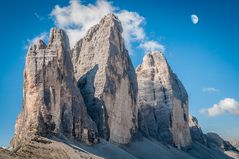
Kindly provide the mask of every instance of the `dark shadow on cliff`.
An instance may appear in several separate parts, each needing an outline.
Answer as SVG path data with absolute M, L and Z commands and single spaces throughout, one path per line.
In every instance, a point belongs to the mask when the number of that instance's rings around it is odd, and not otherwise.
M 142 135 L 150 140 L 151 138 L 155 139 L 159 141 L 165 145 L 169 144 L 170 145 L 174 145 L 173 140 L 173 135 L 171 131 L 170 130 L 172 127 L 172 113 L 169 107 L 168 102 L 170 100 L 167 95 L 166 97 L 167 88 L 166 88 L 162 86 L 161 89 L 164 95 L 162 101 L 158 101 L 156 98 L 156 92 L 157 91 L 153 90 L 153 95 L 154 101 L 157 101 L 156 105 L 145 104 L 139 109 L 138 114 L 139 131 L 143 134 Z
M 121 158 L 130 159 L 142 159 L 146 158 L 159 159 L 157 158 L 164 159 L 232 159 L 231 157 L 227 156 L 224 152 L 219 149 L 207 147 L 201 144 L 196 142 L 192 143 L 191 149 L 186 151 L 180 150 L 174 147 L 169 145 L 165 145 L 160 142 L 156 140 L 150 140 L 143 137 L 139 139 L 135 140 L 131 143 L 126 145 L 114 145 L 101 138 L 99 143 L 94 145 L 86 145 L 76 141 L 76 140 L 61 137 L 51 139 L 60 142 L 62 142 L 74 149 L 88 154 L 90 153 L 103 158 L 108 159 L 123 159 Z
M 101 137 L 107 140 L 109 139 L 110 129 L 109 131 L 108 120 L 108 114 L 105 106 L 104 101 L 103 101 L 97 97 L 95 97 L 95 86 L 94 88 L 95 77 L 99 68 L 98 64 L 96 64 L 96 65 L 80 78 L 77 83 L 78 88 L 79 88 L 84 100 L 85 104 L 87 108 L 87 111 L 90 116 L 95 123 L 96 123 L 100 137 Z

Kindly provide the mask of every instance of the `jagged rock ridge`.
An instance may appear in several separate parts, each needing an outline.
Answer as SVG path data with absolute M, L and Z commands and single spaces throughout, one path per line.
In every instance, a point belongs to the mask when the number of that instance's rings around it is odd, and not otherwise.
M 220 137 L 218 134 L 210 132 L 211 133 L 203 134 L 203 133 L 198 123 L 198 121 L 195 116 L 190 115 L 189 118 L 189 123 L 190 131 L 192 138 L 193 142 L 202 144 L 203 145 L 210 149 L 218 150 L 224 152 L 229 156 L 233 158 L 238 158 L 239 156 L 239 151 L 234 145 Z
M 92 27 L 84 38 L 79 41 L 74 48 L 72 54 L 72 60 L 74 65 L 75 77 L 78 81 L 78 86 L 81 91 L 87 107 L 88 112 L 97 125 L 101 137 L 113 142 L 124 144 L 129 143 L 137 129 L 137 81 L 135 71 L 131 62 L 128 52 L 125 47 L 123 38 L 122 38 L 121 34 L 123 30 L 120 22 L 116 16 L 112 14 L 109 14 L 100 21 L 100 23 Z
M 195 117 L 190 114 L 189 117 L 189 121 L 190 133 L 193 141 L 195 141 L 205 145 L 207 145 L 207 139 L 206 135 L 204 135 L 202 131 L 200 125 L 199 127 L 198 120 L 195 118 L 197 117 Z
M 186 91 L 181 83 L 177 77 L 172 71 L 162 53 L 158 52 L 153 52 L 145 55 L 143 59 L 143 63 L 137 67 L 136 74 L 137 72 L 137 77 L 139 90 L 138 94 L 139 114 L 139 127 L 141 132 L 147 137 L 152 137 L 164 142 L 170 144 L 174 145 L 178 147 L 185 147 L 189 146 L 191 142 L 191 138 L 188 123 L 188 96 Z
M 31 46 L 30 47 L 27 54 L 24 75 L 24 90 L 23 109 L 16 122 L 14 138 L 11 143 L 14 148 L 23 140 L 33 134 L 36 134 L 44 136 L 51 134 L 63 134 L 69 137 L 73 137 L 86 143 L 92 142 L 96 142 L 97 138 L 97 130 L 95 124 L 88 115 L 80 92 L 77 87 L 73 74 L 73 67 L 70 56 L 70 50 L 68 37 L 64 31 L 60 29 L 53 28 L 50 35 L 48 47 L 41 40 Z
M 226 141 L 219 136 L 218 134 L 210 132 L 211 133 L 208 133 L 206 134 L 207 140 L 208 145 L 213 148 L 216 147 L 220 148 L 227 151 L 230 150 L 237 151 L 237 150 L 230 142 Z

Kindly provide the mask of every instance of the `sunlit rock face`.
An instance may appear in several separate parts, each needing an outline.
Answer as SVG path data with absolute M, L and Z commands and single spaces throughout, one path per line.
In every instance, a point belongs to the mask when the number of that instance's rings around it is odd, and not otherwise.
M 177 77 L 172 71 L 165 58 L 162 53 L 158 52 L 152 52 L 145 55 L 143 59 L 143 63 L 137 67 L 136 71 L 137 75 L 138 85 L 139 90 L 138 94 L 139 120 L 139 128 L 143 135 L 147 137 L 152 137 L 164 142 L 165 143 L 177 146 L 178 148 L 185 147 L 189 146 L 191 142 L 191 138 L 188 123 L 188 96 L 186 91 L 182 84 Z
M 131 62 L 128 52 L 125 47 L 124 41 L 121 35 L 123 30 L 120 22 L 117 17 L 112 14 L 109 14 L 100 21 L 100 23 L 92 27 L 88 32 L 86 36 L 77 43 L 72 52 L 72 60 L 74 67 L 74 74 L 78 82 L 78 86 L 83 96 L 89 114 L 96 123 L 101 137 L 102 137 L 114 143 L 126 144 L 130 142 L 137 129 L 137 83 L 135 71 Z
M 15 136 L 11 143 L 13 147 L 17 146 L 25 138 L 35 134 L 43 136 L 47 136 L 51 134 L 62 134 L 68 137 L 72 137 L 83 142 L 88 143 L 97 141 L 97 130 L 95 124 L 88 115 L 80 92 L 74 79 L 73 72 L 73 67 L 70 56 L 70 50 L 68 37 L 63 30 L 55 28 L 51 30 L 48 46 L 43 41 L 39 40 L 36 44 L 32 44 L 29 49 L 27 54 L 24 73 L 24 90 L 23 109 L 16 122 L 15 131 Z

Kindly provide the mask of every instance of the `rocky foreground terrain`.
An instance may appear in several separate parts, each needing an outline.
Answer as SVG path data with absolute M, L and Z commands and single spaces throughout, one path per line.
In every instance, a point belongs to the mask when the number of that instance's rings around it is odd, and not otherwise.
M 109 159 L 206 159 L 224 159 L 239 158 L 237 149 L 215 133 L 204 134 L 201 129 L 196 118 L 189 114 L 188 95 L 183 85 L 171 69 L 164 56 L 161 52 L 151 52 L 146 54 L 141 65 L 134 69 L 122 36 L 123 29 L 121 23 L 115 15 L 109 13 L 96 25 L 89 29 L 86 36 L 82 39 L 71 49 L 69 45 L 69 40 L 65 31 L 57 28 L 51 29 L 48 45 L 40 40 L 30 46 L 27 54 L 24 75 L 24 95 L 22 111 L 16 120 L 15 133 L 8 149 L 0 148 L 0 159 L 16 158 L 23 159 L 29 158 L 36 159 L 77 159 L 81 158 L 90 159 L 104 158 Z

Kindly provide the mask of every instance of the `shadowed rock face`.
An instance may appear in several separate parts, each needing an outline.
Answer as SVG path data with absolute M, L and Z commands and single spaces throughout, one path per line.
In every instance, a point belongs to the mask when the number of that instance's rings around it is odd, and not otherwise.
M 214 133 L 210 133 L 212 132 L 206 134 L 206 135 L 209 147 L 214 148 L 219 148 L 227 151 L 229 150 L 238 151 L 230 142 L 226 141 L 219 136 L 218 134 Z
M 198 142 L 212 149 L 216 149 L 226 151 L 233 151 L 238 152 L 237 148 L 232 144 L 228 141 L 225 140 L 218 135 L 218 134 L 210 132 L 211 133 L 203 134 L 203 133 L 198 123 L 198 121 L 195 116 L 194 118 L 192 115 L 189 115 L 189 123 L 190 131 L 192 139 L 194 142 Z
M 77 43 L 72 52 L 72 60 L 74 67 L 75 78 L 78 80 L 78 86 L 80 89 L 84 99 L 89 114 L 96 123 L 98 127 L 99 132 L 102 137 L 112 142 L 123 144 L 129 143 L 137 127 L 137 111 L 136 107 L 137 97 L 137 84 L 136 75 L 127 50 L 126 49 L 121 34 L 123 30 L 120 21 L 113 14 L 109 14 L 102 19 L 99 24 L 92 27 L 84 38 Z
M 15 131 L 15 136 L 11 143 L 13 147 L 17 146 L 21 140 L 23 140 L 32 134 L 37 134 L 42 136 L 46 136 L 50 134 L 63 134 L 69 137 L 73 137 L 86 143 L 95 142 L 96 140 L 97 131 L 95 123 L 91 120 L 87 113 L 81 94 L 76 85 L 73 74 L 73 67 L 70 56 L 70 50 L 68 37 L 64 31 L 60 29 L 52 29 L 50 35 L 48 47 L 41 40 L 34 44 L 30 47 L 27 54 L 24 75 L 24 90 L 23 109 L 16 122 Z
M 235 149 L 236 147 L 239 152 L 239 140 L 234 140 L 229 142 L 235 147 Z
M 200 126 L 199 127 L 198 120 L 196 119 L 197 118 L 191 115 L 189 115 L 189 121 L 190 133 L 193 141 L 196 141 L 202 144 L 207 145 L 207 139 L 205 135 L 203 133 Z
M 143 59 L 143 63 L 137 67 L 136 74 L 137 72 L 137 77 L 139 90 L 138 94 L 139 116 L 139 128 L 143 135 L 147 137 L 152 137 L 162 141 L 166 143 L 174 145 L 178 147 L 185 147 L 191 144 L 191 138 L 188 123 L 188 96 L 186 91 L 181 83 L 177 77 L 172 71 L 162 53 L 158 52 L 154 52 L 146 55 Z

